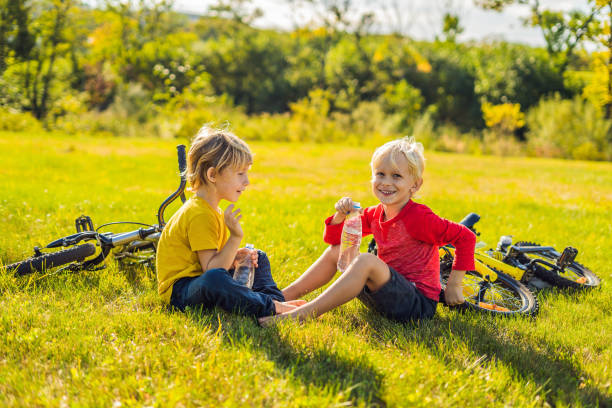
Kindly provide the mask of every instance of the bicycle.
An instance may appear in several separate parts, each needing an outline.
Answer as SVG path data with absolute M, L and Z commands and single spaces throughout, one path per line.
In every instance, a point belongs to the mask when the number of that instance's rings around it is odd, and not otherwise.
M 592 271 L 575 261 L 578 250 L 570 246 L 560 252 L 551 246 L 543 246 L 532 242 L 522 241 L 512 244 L 512 236 L 501 236 L 496 249 L 483 250 L 485 243 L 480 243 L 480 249 L 475 250 L 475 258 L 492 267 L 500 269 L 522 283 L 536 289 L 541 289 L 551 286 L 559 288 L 588 289 L 600 286 L 601 281 Z M 471 213 L 461 222 L 478 235 L 473 226 L 480 218 L 479 214 Z
M 483 251 L 475 250 L 475 271 L 466 271 L 463 281 L 463 293 L 465 300 L 463 304 L 450 307 L 461 311 L 470 310 L 498 316 L 514 316 L 519 315 L 534 316 L 538 313 L 539 305 L 534 293 L 525 285 L 515 278 L 520 269 L 509 265 L 489 256 Z M 444 306 L 444 290 L 451 271 L 454 257 L 454 248 L 450 245 L 446 245 L 439 248 L 440 264 L 440 276 L 442 291 L 440 296 L 441 302 Z M 473 230 L 473 225 L 481 218 L 475 214 L 470 214 L 459 223 Z M 368 245 L 368 252 L 377 254 L 376 243 L 373 238 Z
M 111 253 L 120 264 L 133 266 L 138 265 L 153 266 L 157 244 L 165 224 L 164 213 L 167 207 L 178 198 L 184 203 L 186 199 L 184 193 L 186 185 L 185 171 L 187 166 L 185 145 L 177 145 L 177 152 L 180 176 L 180 184 L 177 190 L 168 196 L 159 207 L 157 214 L 158 224 L 151 225 L 138 222 L 124 221 L 112 222 L 104 224 L 95 229 L 92 219 L 88 216 L 82 215 L 75 220 L 76 233 L 52 241 L 44 249 L 51 251 L 46 253 L 38 247 L 34 247 L 34 255 L 30 258 L 5 266 L 6 270 L 19 276 L 63 266 L 58 272 L 64 270 L 77 271 L 103 269 L 106 265 L 99 266 Z M 141 225 L 138 229 L 122 233 L 100 232 L 102 228 L 119 224 L 128 224 Z
M 467 272 L 463 283 L 466 303 L 464 307 L 497 314 L 510 314 L 514 313 L 536 315 L 539 305 L 530 301 L 533 296 L 532 290 L 539 290 L 547 287 L 587 289 L 599 286 L 601 281 L 592 271 L 575 261 L 578 251 L 572 247 L 567 247 L 561 252 L 550 246 L 543 246 L 532 242 L 520 241 L 513 245 L 511 236 L 501 236 L 496 249 L 484 249 L 486 243 L 479 242 L 475 251 L 476 271 Z M 441 279 L 444 286 L 450 272 L 454 254 L 451 246 L 441 247 Z M 471 229 L 475 234 L 480 235 L 473 227 L 480 219 L 479 214 L 471 213 L 459 223 Z M 501 289 L 496 286 L 506 287 Z

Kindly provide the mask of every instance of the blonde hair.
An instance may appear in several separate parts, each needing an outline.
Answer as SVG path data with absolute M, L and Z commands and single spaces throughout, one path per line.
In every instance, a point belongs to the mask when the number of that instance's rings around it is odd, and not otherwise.
M 411 175 L 421 180 L 423 174 L 425 165 L 424 150 L 423 146 L 420 142 L 416 142 L 415 137 L 404 137 L 386 143 L 375 150 L 370 163 L 373 169 L 383 158 L 389 156 L 392 164 L 395 168 L 399 168 L 397 164 L 397 159 L 401 154 L 407 159 L 409 166 L 409 171 Z
M 191 186 L 191 190 L 195 190 L 203 184 L 207 184 L 207 172 L 210 167 L 215 168 L 219 173 L 228 167 L 241 168 L 252 164 L 252 154 L 247 144 L 228 130 L 220 129 L 216 129 L 206 125 L 201 128 L 193 139 L 187 157 L 187 164 L 186 177 Z

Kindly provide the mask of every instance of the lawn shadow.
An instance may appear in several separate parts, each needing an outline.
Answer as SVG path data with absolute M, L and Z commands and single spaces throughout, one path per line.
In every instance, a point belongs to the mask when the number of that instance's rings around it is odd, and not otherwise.
M 217 313 L 221 314 L 221 319 L 210 319 L 210 311 L 201 311 L 197 309 L 187 314 L 197 322 L 201 322 L 203 317 L 214 332 L 218 330 L 220 323 L 223 341 L 228 346 L 238 349 L 242 347 L 253 348 L 264 354 L 267 359 L 273 362 L 283 376 L 290 376 L 300 381 L 306 386 L 313 385 L 322 389 L 329 389 L 336 393 L 345 392 L 345 398 L 355 405 L 359 402 L 365 402 L 367 406 L 378 407 L 386 407 L 386 403 L 381 396 L 382 375 L 361 358 L 347 358 L 325 347 L 321 348 L 305 347 L 299 349 L 285 339 L 277 327 L 262 328 L 257 325 L 254 319 L 234 315 L 215 309 Z
M 463 342 L 478 356 L 483 356 L 475 363 L 482 366 L 490 361 L 499 361 L 512 367 L 514 373 L 526 381 L 531 381 L 538 385 L 546 395 L 546 400 L 552 407 L 560 403 L 572 407 L 577 401 L 586 406 L 612 406 L 612 399 L 590 384 L 589 375 L 580 369 L 572 359 L 573 351 L 563 350 L 542 340 L 533 345 L 533 340 L 515 332 L 510 335 L 501 332 L 495 324 L 495 317 L 488 317 L 479 322 L 473 322 L 466 318 L 452 316 L 440 316 L 439 312 L 432 321 L 422 323 L 420 327 L 409 323 L 404 325 L 392 322 L 374 313 L 366 312 L 364 318 L 373 328 L 372 342 L 388 341 L 392 337 L 399 337 L 425 345 L 434 354 L 442 358 L 451 369 L 467 369 L 450 356 L 445 346 L 448 342 L 440 342 L 439 338 L 449 334 Z

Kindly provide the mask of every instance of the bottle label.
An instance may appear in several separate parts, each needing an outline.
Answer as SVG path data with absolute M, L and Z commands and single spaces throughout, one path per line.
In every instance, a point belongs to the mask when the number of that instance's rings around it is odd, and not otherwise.
M 343 231 L 344 234 L 359 235 L 361 235 L 361 229 L 353 226 L 345 226 L 344 230 Z

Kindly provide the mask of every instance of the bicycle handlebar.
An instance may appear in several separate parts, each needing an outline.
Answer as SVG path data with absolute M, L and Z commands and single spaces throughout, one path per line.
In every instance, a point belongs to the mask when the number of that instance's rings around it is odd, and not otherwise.
M 458 223 L 467 227 L 471 230 L 474 231 L 473 226 L 480 220 L 480 216 L 478 214 L 474 213 L 470 213 L 462 220 Z
M 185 145 L 181 144 L 177 146 L 177 151 L 180 175 L 180 184 L 177 190 L 165 199 L 159 207 L 157 216 L 158 220 L 159 227 L 163 227 L 165 225 L 164 214 L 166 207 L 180 196 L 182 201 L 185 202 L 185 197 L 184 192 L 186 185 L 186 177 L 185 173 L 187 165 L 186 158 L 186 150 Z
M 179 169 L 181 176 L 182 180 L 185 176 L 185 172 L 187 167 L 186 156 L 186 146 L 181 144 L 177 146 Z
M 179 169 L 181 181 L 182 190 L 180 196 L 182 202 L 185 203 L 186 199 L 184 192 L 184 188 L 186 181 L 186 172 L 187 168 L 186 153 L 186 149 L 185 145 L 181 144 L 177 146 L 178 161 L 179 165 Z

